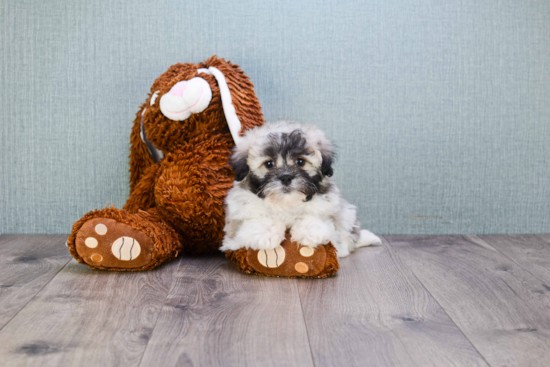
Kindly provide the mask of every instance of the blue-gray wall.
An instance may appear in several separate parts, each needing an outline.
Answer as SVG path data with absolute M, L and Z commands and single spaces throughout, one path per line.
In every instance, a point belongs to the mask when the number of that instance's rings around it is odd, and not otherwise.
M 0 205 L 0 233 L 68 233 L 73 222 L 89 210 L 113 203 L 120 208 L 128 195 L 128 138 L 133 117 L 154 79 L 175 62 L 198 62 L 215 53 L 241 65 L 253 81 L 268 121 L 283 118 L 318 124 L 340 147 L 335 176 L 345 196 L 359 207 L 359 217 L 366 227 L 380 234 L 423 233 L 497 233 L 550 232 L 550 1 L 405 0 L 299 1 L 162 1 L 51 0 L 41 1 L 5 0 L 0 2 Z

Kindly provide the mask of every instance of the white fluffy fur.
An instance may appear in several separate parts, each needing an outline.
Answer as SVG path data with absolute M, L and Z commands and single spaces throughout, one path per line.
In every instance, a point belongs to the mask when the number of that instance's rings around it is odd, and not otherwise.
M 359 230 L 359 224 L 356 219 L 356 207 L 344 200 L 338 188 L 330 177 L 323 177 L 331 183 L 331 188 L 327 193 L 313 195 L 312 199 L 304 202 L 305 195 L 295 191 L 288 193 L 276 191 L 264 198 L 259 197 L 248 189 L 246 180 L 235 182 L 226 199 L 226 216 L 225 235 L 221 249 L 222 251 L 235 250 L 242 248 L 261 249 L 272 249 L 277 247 L 285 237 L 285 231 L 289 229 L 293 240 L 305 246 L 315 247 L 330 242 L 336 247 L 339 257 L 348 256 L 355 248 L 380 243 L 380 239 L 368 230 Z M 322 131 L 312 126 L 304 126 L 284 121 L 265 125 L 248 131 L 235 154 L 248 156 L 247 162 L 250 170 L 259 176 L 263 176 L 265 157 L 261 156 L 262 148 L 269 134 L 284 132 L 288 133 L 297 129 L 304 131 L 310 144 L 315 150 L 307 159 L 308 163 L 303 167 L 306 171 L 317 172 L 322 164 L 321 152 L 328 150 L 332 151 L 332 146 Z

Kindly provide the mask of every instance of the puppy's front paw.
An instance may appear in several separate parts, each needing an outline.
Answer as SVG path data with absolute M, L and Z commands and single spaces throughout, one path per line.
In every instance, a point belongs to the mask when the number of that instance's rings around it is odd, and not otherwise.
M 235 241 L 241 244 L 245 247 L 257 250 L 262 250 L 273 249 L 279 246 L 285 238 L 285 232 L 286 228 L 284 224 L 265 219 L 263 220 L 249 221 L 243 222 L 243 223 L 237 232 L 235 237 Z
M 314 217 L 307 217 L 294 225 L 291 230 L 292 240 L 299 243 L 304 246 L 313 247 L 313 248 L 319 245 L 324 245 L 331 241 L 334 235 L 335 230 L 333 222 L 327 221 L 323 221 Z

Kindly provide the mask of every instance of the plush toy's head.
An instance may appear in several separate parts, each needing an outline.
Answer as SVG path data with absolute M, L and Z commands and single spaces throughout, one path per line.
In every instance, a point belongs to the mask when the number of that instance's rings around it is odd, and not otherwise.
M 130 171 L 131 190 L 134 188 L 145 169 L 160 159 L 179 145 L 197 142 L 210 138 L 214 139 L 224 134 L 232 136 L 234 142 L 238 143 L 240 136 L 246 130 L 264 123 L 261 108 L 249 78 L 235 65 L 214 56 L 199 64 L 179 63 L 172 66 L 153 83 L 149 96 L 136 116 L 131 137 Z

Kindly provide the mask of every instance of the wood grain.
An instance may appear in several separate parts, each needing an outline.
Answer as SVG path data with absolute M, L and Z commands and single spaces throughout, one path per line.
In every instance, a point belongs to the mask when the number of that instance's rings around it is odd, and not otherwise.
M 66 235 L 0 235 L 0 330 L 69 262 L 71 258 L 65 245 Z
M 327 365 L 338 366 L 486 366 L 485 361 L 408 268 L 407 269 L 384 239 L 381 246 L 359 249 L 347 258 L 341 259 L 341 269 L 337 276 L 323 281 L 300 281 L 299 287 L 307 327 L 315 364 L 321 366 Z
M 387 238 L 405 264 L 409 267 L 488 362 L 491 366 L 547 366 L 550 358 L 550 292 L 544 284 L 514 262 L 500 253 L 486 242 L 473 237 L 467 238 L 459 236 L 389 236 Z
M 222 257 L 217 258 L 206 258 L 186 259 L 186 265 L 178 270 L 174 283 L 143 358 L 141 366 L 177 366 L 313 366 L 296 284 L 297 280 L 246 275 L 239 273 L 234 265 Z
M 550 240 L 550 236 L 547 236 L 548 240 L 544 239 L 546 235 L 488 235 L 484 236 L 477 236 L 480 241 L 484 241 L 515 262 L 542 282 L 547 286 L 550 292 Z M 472 239 L 476 237 L 472 235 Z
M 172 282 L 172 277 L 181 262 L 175 261 L 154 271 L 135 273 L 106 272 L 91 270 L 72 259 L 67 266 L 22 310 L 12 320 L 0 333 L 0 361 L 5 365 L 76 366 L 134 366 L 138 364 L 144 351 Z

